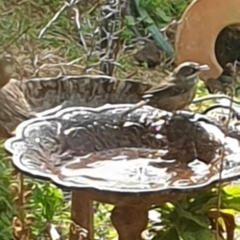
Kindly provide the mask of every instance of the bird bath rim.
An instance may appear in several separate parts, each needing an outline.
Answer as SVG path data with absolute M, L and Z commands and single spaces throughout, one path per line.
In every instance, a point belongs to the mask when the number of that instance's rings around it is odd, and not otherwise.
M 14 165 L 21 171 L 32 177 L 39 179 L 49 180 L 60 187 L 66 189 L 75 189 L 100 191 L 103 192 L 117 194 L 124 194 L 136 196 L 137 195 L 144 195 L 164 193 L 179 192 L 187 192 L 198 191 L 218 182 L 220 177 L 215 172 L 215 175 L 210 177 L 207 181 L 200 184 L 199 183 L 189 187 L 190 186 L 168 186 L 164 188 L 159 188 L 154 190 L 151 188 L 147 190 L 138 188 L 129 190 L 125 188 L 114 188 L 103 186 L 85 185 L 81 185 L 81 183 L 65 182 L 61 180 L 57 174 L 53 175 L 53 173 L 47 174 L 43 172 L 39 172 L 36 167 L 35 170 L 28 167 L 30 166 L 23 165 L 21 161 L 21 157 L 23 156 L 24 152 L 19 153 L 19 149 L 14 149 L 14 144 L 18 143 L 22 143 L 27 144 L 24 140 L 28 139 L 24 135 L 26 129 L 30 128 L 30 126 L 37 126 L 37 123 L 45 122 L 46 123 L 50 120 L 56 120 L 62 119 L 68 114 L 75 112 L 82 112 L 82 116 L 84 111 L 88 111 L 92 113 L 98 113 L 107 109 L 118 109 L 122 108 L 127 110 L 136 105 L 132 104 L 107 104 L 97 108 L 81 107 L 74 107 L 68 108 L 61 110 L 54 114 L 50 116 L 43 116 L 25 121 L 18 126 L 16 130 L 16 136 L 11 138 L 6 141 L 4 145 L 8 152 L 9 152 L 13 155 L 12 157 Z M 232 167 L 235 171 L 232 175 L 228 172 L 223 173 L 222 181 L 230 181 L 235 179 L 239 177 L 240 173 L 238 174 L 236 169 L 240 170 L 240 162 L 237 162 L 237 165 Z M 164 112 L 156 109 L 150 106 L 145 106 L 141 108 L 141 111 L 145 111 L 154 112 L 161 114 Z M 123 147 L 120 151 L 131 151 L 132 149 Z M 138 149 L 139 151 L 143 151 L 145 149 Z M 83 159 L 84 155 L 79 158 Z M 105 154 L 108 151 L 104 150 Z M 89 153 L 88 156 L 94 153 Z

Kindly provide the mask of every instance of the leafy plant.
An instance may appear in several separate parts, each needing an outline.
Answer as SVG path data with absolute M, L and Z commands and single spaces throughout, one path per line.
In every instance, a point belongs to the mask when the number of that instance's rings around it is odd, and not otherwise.
M 136 25 L 136 21 L 134 17 L 132 16 L 126 16 L 124 20 L 125 29 L 123 31 L 121 35 L 124 40 L 125 40 L 127 44 L 128 43 L 133 39 L 135 35 L 134 30 L 137 31 L 135 27 Z
M 141 35 L 141 33 L 137 30 L 135 26 L 140 24 L 144 26 L 146 33 L 151 33 L 157 45 L 164 50 L 167 56 L 173 56 L 174 52 L 171 45 L 168 42 L 167 43 L 158 29 L 163 27 L 168 23 L 169 23 L 174 19 L 179 19 L 186 7 L 189 1 L 185 0 L 175 1 L 155 0 L 135 0 L 131 5 L 132 15 L 126 17 L 125 21 L 125 25 L 126 29 L 124 31 L 122 35 L 123 39 L 128 42 L 136 35 Z
M 1 148 L 0 155 L 0 227 L 1 231 L 0 232 L 0 239 L 3 240 L 8 240 L 12 238 L 12 234 L 11 225 L 12 225 L 11 221 L 15 213 L 15 210 L 12 204 L 13 200 L 13 195 L 9 187 L 12 184 L 10 162 L 9 157 L 8 159 Z
M 219 235 L 219 239 L 223 238 L 223 233 L 227 233 L 229 240 L 231 236 L 234 236 L 234 232 L 236 225 L 235 220 L 235 215 L 240 209 L 240 186 L 224 186 L 221 196 L 222 206 L 219 213 L 216 208 L 217 204 L 217 192 L 215 188 L 207 191 L 202 192 L 199 194 L 188 197 L 173 205 L 168 203 L 156 210 L 161 214 L 161 222 L 157 224 L 153 225 L 153 229 L 160 228 L 160 230 L 153 230 L 155 234 L 154 240 L 181 240 L 179 239 L 188 240 L 213 240 L 216 232 L 216 224 L 220 230 Z
M 47 225 L 51 223 L 51 224 L 55 224 L 59 226 L 63 229 L 63 235 L 67 236 L 69 227 L 70 219 L 70 212 L 69 203 L 64 202 L 64 198 L 62 192 L 58 188 L 53 185 L 49 183 L 42 183 L 34 182 L 27 180 L 28 184 L 32 191 L 32 195 L 30 199 L 26 205 L 25 204 L 26 209 L 29 209 L 30 214 L 34 208 L 34 214 L 35 220 L 31 227 L 34 235 L 38 236 L 45 231 Z

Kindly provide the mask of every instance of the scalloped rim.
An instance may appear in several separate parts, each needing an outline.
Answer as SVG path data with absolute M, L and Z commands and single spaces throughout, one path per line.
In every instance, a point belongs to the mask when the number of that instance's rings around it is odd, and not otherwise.
M 83 107 L 71 107 L 63 109 L 50 116 L 39 116 L 39 117 L 27 120 L 18 125 L 16 129 L 16 136 L 6 140 L 4 144 L 5 149 L 12 154 L 12 159 L 13 163 L 19 170 L 24 172 L 26 175 L 30 176 L 39 180 L 49 180 L 56 185 L 65 189 L 93 189 L 99 191 L 124 194 L 133 195 L 141 193 L 142 194 L 154 194 L 174 191 L 175 192 L 193 192 L 210 186 L 218 182 L 219 182 L 219 176 L 215 175 L 211 178 L 205 183 L 190 187 L 188 186 L 175 187 L 171 186 L 167 188 L 163 188 L 155 190 L 149 189 L 142 189 L 144 190 L 139 189 L 128 191 L 125 189 L 121 189 L 102 187 L 97 188 L 89 185 L 84 186 L 79 186 L 79 184 L 73 184 L 75 183 L 68 184 L 63 181 L 61 181 L 57 175 L 54 175 L 42 173 L 36 170 L 31 170 L 20 164 L 20 158 L 21 154 L 17 153 L 12 146 L 16 142 L 22 141 L 24 129 L 29 125 L 33 124 L 33 123 L 45 121 L 59 117 L 67 113 L 71 113 L 74 111 L 91 111 L 96 113 L 109 108 L 110 107 L 116 108 L 121 107 L 126 107 L 128 111 L 128 109 L 135 106 L 135 104 L 106 104 L 97 108 Z M 235 179 L 240 176 L 240 165 L 239 168 L 239 174 L 235 174 L 230 177 L 226 177 L 222 176 L 222 181 L 230 181 Z M 149 106 L 143 106 L 143 108 L 154 109 L 153 107 Z

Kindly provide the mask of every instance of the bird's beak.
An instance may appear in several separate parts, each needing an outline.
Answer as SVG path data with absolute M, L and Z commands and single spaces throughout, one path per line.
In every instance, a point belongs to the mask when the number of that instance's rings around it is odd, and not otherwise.
M 206 65 L 200 65 L 199 67 L 199 71 L 206 71 L 210 70 L 210 67 L 209 66 L 205 64 Z

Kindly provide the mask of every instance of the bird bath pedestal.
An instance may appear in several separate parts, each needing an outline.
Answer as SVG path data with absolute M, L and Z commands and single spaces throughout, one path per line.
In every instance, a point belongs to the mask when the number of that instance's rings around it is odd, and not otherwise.
M 87 205 L 87 203 L 93 200 L 100 202 L 114 205 L 114 208 L 111 213 L 111 221 L 117 231 L 120 240 L 142 240 L 142 232 L 145 230 L 148 223 L 148 212 L 153 205 L 161 205 L 167 202 L 174 202 L 181 199 L 186 194 L 153 194 L 143 195 L 136 193 L 126 195 L 122 193 L 110 193 L 92 190 L 82 191 L 73 191 L 72 206 L 72 219 L 76 224 L 85 228 L 88 230 L 88 240 L 92 240 L 95 238 L 93 237 L 94 231 L 93 226 L 91 225 L 93 217 L 92 212 L 92 208 Z M 78 240 L 78 235 L 71 231 L 70 236 L 70 240 Z M 85 204 L 82 202 L 85 201 Z
M 108 104 L 98 108 L 76 107 L 68 108 L 58 111 L 54 115 L 36 118 L 21 123 L 16 130 L 16 136 L 5 141 L 5 147 L 12 155 L 12 161 L 20 172 L 36 179 L 49 180 L 61 188 L 72 191 L 72 219 L 76 227 L 85 228 L 89 232 L 85 239 L 94 240 L 92 201 L 96 201 L 115 205 L 111 215 L 111 220 L 118 233 L 120 240 L 142 240 L 141 232 L 146 228 L 148 220 L 148 210 L 154 205 L 175 201 L 192 192 L 200 191 L 219 181 L 220 154 L 224 143 L 225 146 L 224 168 L 222 174 L 222 181 L 228 181 L 240 177 L 240 155 L 239 140 L 229 135 L 225 140 L 220 123 L 215 122 L 203 115 L 194 114 L 189 112 L 170 113 L 159 110 L 149 106 L 144 106 L 131 111 L 137 105 L 131 104 L 112 105 Z M 72 227 L 70 233 L 70 240 L 79 240 L 79 235 L 75 232 L 76 228 Z

